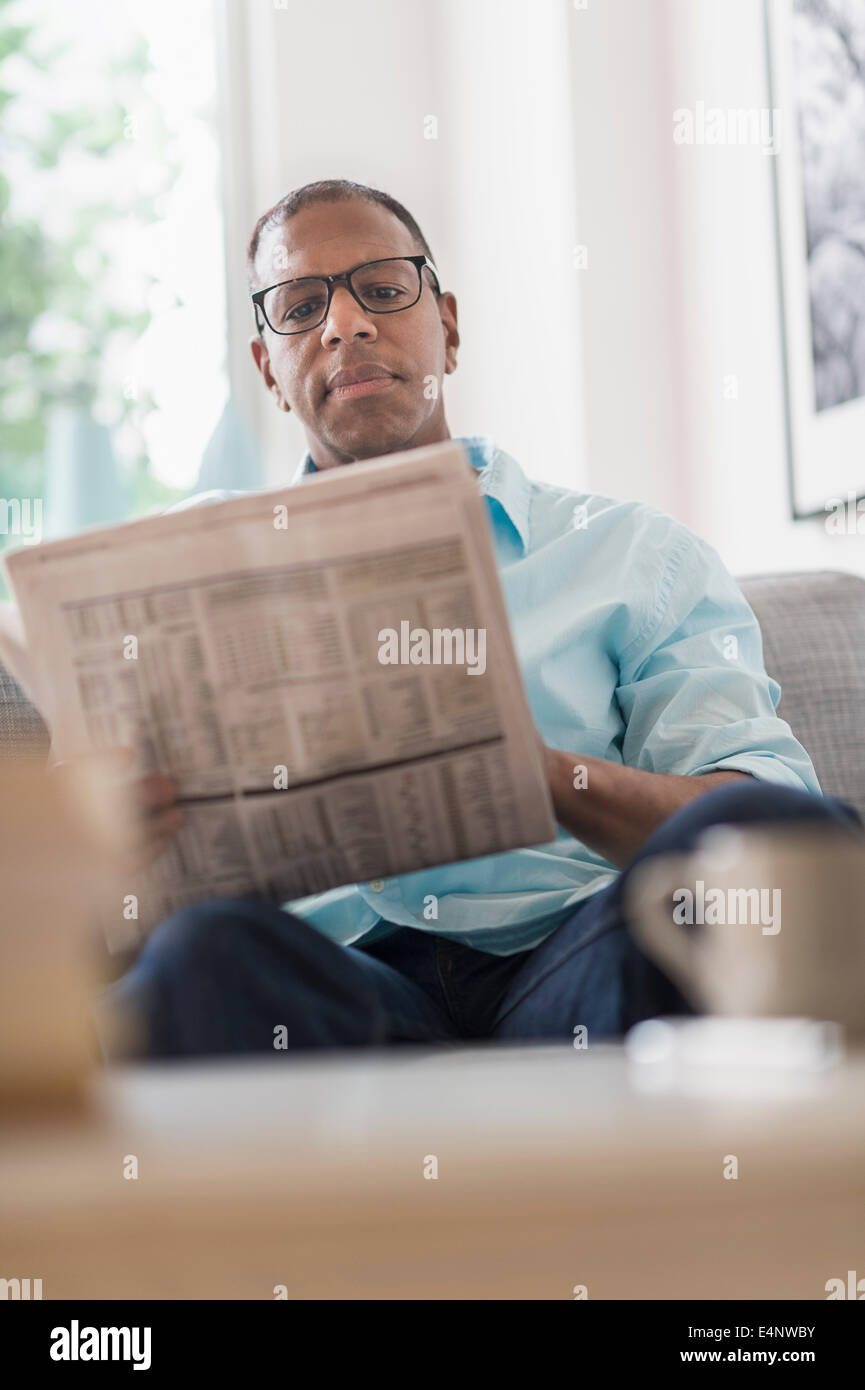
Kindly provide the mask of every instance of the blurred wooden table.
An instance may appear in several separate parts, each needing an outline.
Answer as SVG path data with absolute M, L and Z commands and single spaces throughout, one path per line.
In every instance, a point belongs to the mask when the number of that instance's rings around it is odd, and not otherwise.
M 299 1299 L 573 1299 L 576 1285 L 586 1285 L 589 1299 L 826 1299 L 825 1281 L 865 1267 L 865 1055 L 859 1054 L 794 1094 L 771 1096 L 651 1094 L 636 1088 L 622 1048 L 606 1044 L 581 1051 L 559 1046 L 404 1049 L 382 1053 L 167 1067 L 141 1066 L 112 1069 L 99 1080 L 90 1118 L 33 1118 L 7 1123 L 0 1144 L 0 1277 L 42 1278 L 44 1298 L 272 1299 L 277 1285 Z M 728 1155 L 738 1157 L 738 1179 L 722 1177 Z M 131 1154 L 138 1158 L 138 1179 L 123 1178 Z M 439 1176 L 425 1179 L 433 1158 Z

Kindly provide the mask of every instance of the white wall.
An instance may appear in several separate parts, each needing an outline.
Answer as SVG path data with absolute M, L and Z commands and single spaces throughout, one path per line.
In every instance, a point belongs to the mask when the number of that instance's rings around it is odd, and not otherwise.
M 662 0 L 607 0 L 602 4 L 590 0 L 587 10 L 570 8 L 570 54 L 575 136 L 575 159 L 572 178 L 578 196 L 580 240 L 587 245 L 588 267 L 581 273 L 586 443 L 589 482 L 596 491 L 645 501 L 678 514 L 687 506 L 686 483 L 678 468 L 681 387 L 672 371 L 677 355 L 678 318 L 669 129 L 664 114 L 668 101 Z
M 439 17 L 434 110 L 440 112 L 442 227 L 448 271 L 460 304 L 461 366 L 453 380 L 454 421 L 460 430 L 493 433 L 534 477 L 574 487 L 587 483 L 583 429 L 583 381 L 579 326 L 581 273 L 574 266 L 574 248 L 579 239 L 573 166 L 575 137 L 568 60 L 569 7 L 557 0 L 443 0 L 426 6 Z
M 572 30 L 580 186 L 590 243 L 601 243 L 584 282 L 583 340 L 587 371 L 587 448 L 592 486 L 615 495 L 639 496 L 672 512 L 714 544 L 734 573 L 828 567 L 865 573 L 865 537 L 828 535 L 822 518 L 793 522 L 789 516 L 783 388 L 770 156 L 757 146 L 674 145 L 672 111 L 682 107 L 768 107 L 762 4 L 755 0 L 591 0 Z M 737 378 L 738 400 L 724 399 L 724 378 Z

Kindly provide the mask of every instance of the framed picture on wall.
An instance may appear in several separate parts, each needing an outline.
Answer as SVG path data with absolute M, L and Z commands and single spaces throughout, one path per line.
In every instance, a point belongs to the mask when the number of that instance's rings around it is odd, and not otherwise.
M 782 333 L 785 359 L 785 387 L 791 508 L 794 519 L 820 515 L 859 519 L 865 535 L 865 23 L 865 0 L 765 0 L 770 102 L 782 135 L 773 155 Z

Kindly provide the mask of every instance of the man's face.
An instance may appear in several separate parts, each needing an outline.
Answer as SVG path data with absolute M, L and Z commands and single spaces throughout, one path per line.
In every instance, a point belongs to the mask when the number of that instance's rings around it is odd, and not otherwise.
M 444 375 L 455 371 L 458 344 L 455 297 L 448 293 L 436 297 L 430 272 L 424 269 L 422 294 L 416 305 L 396 313 L 378 314 L 364 310 L 343 283 L 334 288 L 327 318 L 318 327 L 292 335 L 278 335 L 266 324 L 260 337 L 251 338 L 252 353 L 262 377 L 280 409 L 294 411 L 302 422 L 314 464 L 326 468 L 449 439 L 441 388 Z M 337 274 L 378 258 L 419 254 L 407 228 L 385 208 L 359 200 L 314 204 L 261 238 L 256 263 L 258 288 L 309 275 Z M 373 363 L 385 368 L 393 378 L 366 394 L 332 391 L 329 384 L 337 372 Z

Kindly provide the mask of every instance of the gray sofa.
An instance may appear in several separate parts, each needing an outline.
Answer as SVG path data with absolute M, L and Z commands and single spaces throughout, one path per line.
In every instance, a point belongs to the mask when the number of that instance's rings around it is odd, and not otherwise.
M 739 583 L 760 624 L 763 636 L 765 666 L 783 690 L 777 713 L 786 720 L 811 757 L 823 791 L 853 804 L 865 820 L 865 579 L 845 572 L 822 571 L 770 574 L 740 578 Z
M 865 819 L 865 579 L 847 573 L 830 571 L 759 575 L 742 578 L 738 581 L 762 628 L 766 669 L 783 688 L 778 713 L 787 721 L 812 758 L 823 791 L 849 801 Z M 0 759 L 49 749 L 45 724 L 11 677 L 0 667 Z

